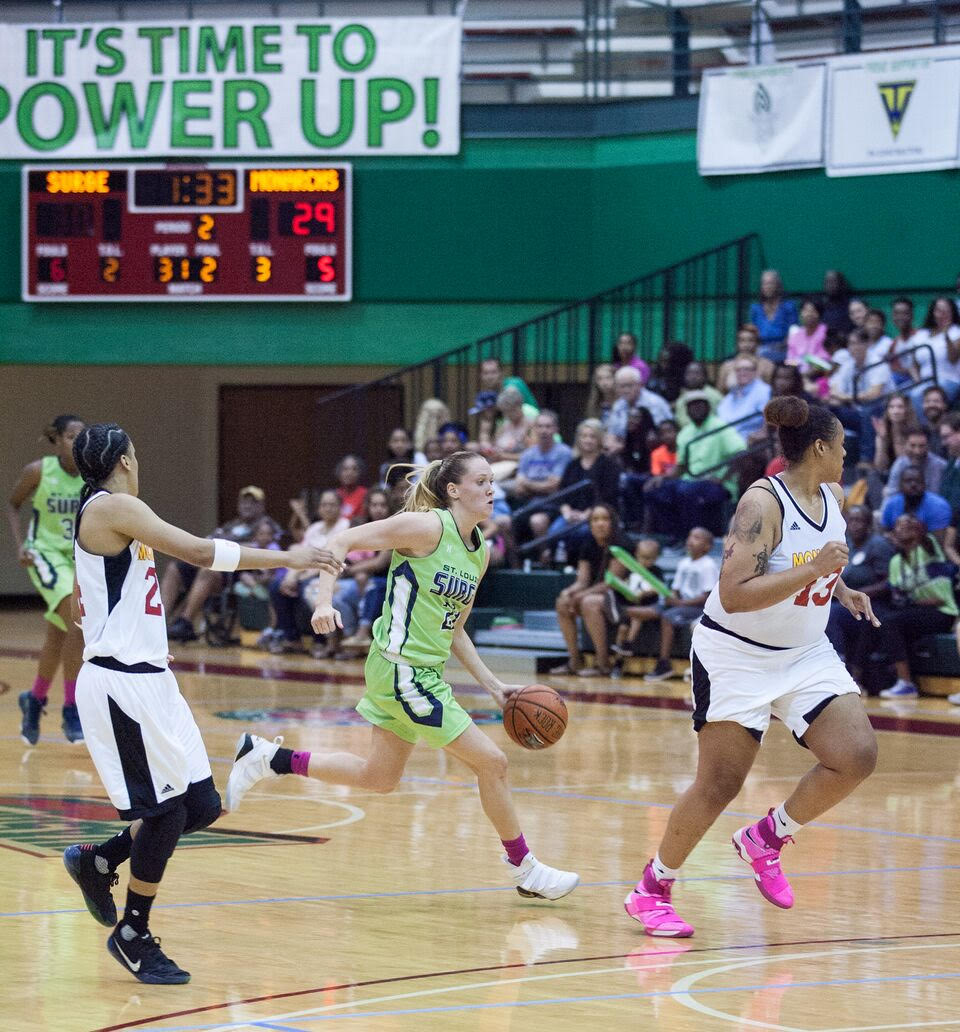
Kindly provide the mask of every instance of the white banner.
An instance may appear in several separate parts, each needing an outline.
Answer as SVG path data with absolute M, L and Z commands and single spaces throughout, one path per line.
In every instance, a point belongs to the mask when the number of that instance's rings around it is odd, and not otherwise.
M 453 17 L 335 19 L 198 19 L 180 22 L 111 22 L 29 26 L 0 23 L 0 158 L 58 159 L 187 156 L 277 156 L 451 154 L 459 152 L 461 20 Z
M 824 62 L 797 65 L 782 64 L 725 70 L 706 70 L 702 77 L 699 107 L 697 148 L 700 175 L 756 173 L 777 170 L 816 167 L 823 164 L 823 119 L 825 80 Z
M 851 55 L 830 60 L 830 100 L 827 127 L 827 175 L 840 176 L 924 171 L 956 167 L 960 161 L 960 47 L 953 46 L 865 55 Z

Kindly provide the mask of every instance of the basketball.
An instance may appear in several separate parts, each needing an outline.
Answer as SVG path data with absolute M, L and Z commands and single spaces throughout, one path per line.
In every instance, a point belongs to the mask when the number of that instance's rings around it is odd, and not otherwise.
M 511 740 L 523 748 L 534 750 L 544 749 L 556 743 L 565 732 L 567 723 L 567 709 L 562 699 L 554 689 L 541 684 L 535 684 L 523 688 L 507 699 L 503 712 L 504 727 Z

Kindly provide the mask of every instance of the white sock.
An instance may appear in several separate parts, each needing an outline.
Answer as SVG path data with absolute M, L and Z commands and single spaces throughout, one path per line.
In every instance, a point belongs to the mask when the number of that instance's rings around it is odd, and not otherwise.
M 793 836 L 803 825 L 791 818 L 787 813 L 785 809 L 785 804 L 781 804 L 772 813 L 772 815 L 777 835 L 781 837 Z
M 672 869 L 663 864 L 658 852 L 651 864 L 654 875 L 657 880 L 675 880 L 679 873 L 679 869 Z

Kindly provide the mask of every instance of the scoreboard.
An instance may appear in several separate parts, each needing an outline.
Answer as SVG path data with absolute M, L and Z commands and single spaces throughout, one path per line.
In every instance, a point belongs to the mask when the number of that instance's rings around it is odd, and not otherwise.
M 23 167 L 22 298 L 27 301 L 345 301 L 351 299 L 351 166 L 344 164 L 317 166 L 234 164 L 28 165 Z

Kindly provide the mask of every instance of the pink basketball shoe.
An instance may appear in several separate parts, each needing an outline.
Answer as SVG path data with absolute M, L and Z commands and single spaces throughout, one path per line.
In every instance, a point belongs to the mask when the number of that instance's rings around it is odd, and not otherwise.
M 672 880 L 657 880 L 654 875 L 651 861 L 646 866 L 640 881 L 632 892 L 627 896 L 624 906 L 628 915 L 642 924 L 647 935 L 659 937 L 691 937 L 694 933 L 694 928 L 677 916 L 671 901 Z
M 794 901 L 792 890 L 780 867 L 780 852 L 785 844 L 794 842 L 790 836 L 782 837 L 777 835 L 771 809 L 767 817 L 752 825 L 740 829 L 733 835 L 732 842 L 741 859 L 753 868 L 758 890 L 770 902 L 776 906 L 785 909 L 792 908 Z

